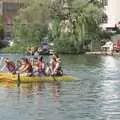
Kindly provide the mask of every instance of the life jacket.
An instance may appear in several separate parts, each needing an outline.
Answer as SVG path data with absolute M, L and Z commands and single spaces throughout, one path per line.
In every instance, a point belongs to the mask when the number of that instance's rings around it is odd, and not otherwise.
M 6 66 L 9 71 L 10 72 L 14 72 L 16 67 L 14 63 L 13 62 L 9 62 L 9 64 L 8 62 Z

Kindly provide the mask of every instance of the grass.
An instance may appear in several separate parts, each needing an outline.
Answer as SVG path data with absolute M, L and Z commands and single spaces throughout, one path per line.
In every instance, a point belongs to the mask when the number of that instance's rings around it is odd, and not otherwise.
M 7 53 L 25 53 L 26 49 L 26 46 L 24 45 L 22 45 L 18 44 L 20 45 L 15 45 L 11 47 L 7 47 L 2 49 L 2 52 Z

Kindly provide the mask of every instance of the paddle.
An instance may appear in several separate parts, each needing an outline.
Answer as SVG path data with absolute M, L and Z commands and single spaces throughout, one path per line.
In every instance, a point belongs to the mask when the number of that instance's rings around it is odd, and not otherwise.
M 17 66 L 16 64 L 17 68 L 16 69 L 17 79 L 16 84 L 17 82 L 17 87 L 20 87 L 21 80 L 20 77 L 20 72 L 19 68 L 20 66 L 19 65 L 19 61 L 17 61 Z
M 46 63 L 46 64 L 48 68 L 50 73 L 52 73 L 52 71 L 49 65 L 49 63 Z M 54 81 L 56 81 L 55 77 L 53 76 L 55 75 L 51 75 Z
M 17 73 L 17 82 L 16 80 L 17 84 L 17 87 L 20 87 L 21 80 L 20 79 L 20 72 L 19 71 L 15 72 Z

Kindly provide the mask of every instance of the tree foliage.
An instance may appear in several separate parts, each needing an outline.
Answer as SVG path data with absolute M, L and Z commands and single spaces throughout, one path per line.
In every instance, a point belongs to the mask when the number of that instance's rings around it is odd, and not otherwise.
M 47 32 L 48 23 L 49 19 L 49 12 L 48 8 L 50 7 L 48 7 L 49 3 L 48 0 L 26 0 L 24 4 L 23 9 L 22 7 L 19 11 L 19 15 L 14 19 L 13 32 L 13 37 L 15 41 L 15 43 L 17 43 L 19 42 L 29 46 L 36 45 L 39 43 L 42 38 Z
M 68 8 L 62 8 L 61 7 L 61 12 L 62 10 L 65 11 L 66 9 L 70 10 L 69 11 L 67 15 L 65 14 L 64 16 L 64 12 L 60 13 L 60 10 L 56 10 L 56 16 L 57 14 L 61 21 L 65 21 L 66 19 L 70 21 L 71 27 L 68 28 L 71 29 L 72 29 L 70 34 L 68 30 L 68 32 L 64 33 L 63 32 L 59 33 L 59 37 L 55 43 L 58 44 L 56 48 L 57 48 L 59 52 L 60 50 L 61 49 L 57 47 L 64 47 L 62 42 L 62 46 L 60 46 L 60 41 L 66 43 L 68 43 L 67 46 L 67 48 L 70 44 L 71 51 L 76 51 L 78 54 L 81 50 L 85 49 L 88 44 L 92 41 L 99 40 L 100 38 L 99 34 L 101 30 L 100 26 L 101 22 L 101 19 L 104 13 L 103 11 L 103 7 L 99 2 L 94 0 L 95 1 L 83 0 L 68 0 L 67 3 L 69 7 Z M 52 31 L 52 34 L 56 33 L 58 31 Z M 61 29 L 61 27 L 59 24 L 57 27 L 59 26 L 59 29 Z M 66 41 L 68 42 L 64 42 L 64 41 L 68 40 Z M 62 37 L 62 41 L 61 39 Z M 55 38 L 54 40 L 56 40 Z M 58 15 L 59 14 L 61 15 Z M 65 25 L 66 27 L 66 24 Z
M 61 52 L 70 53 L 78 53 L 82 50 L 85 49 L 88 44 L 92 41 L 99 40 L 100 37 L 99 34 L 101 31 L 100 27 L 101 21 L 101 19 L 104 13 L 103 10 L 103 6 L 96 0 L 25 0 L 23 7 L 19 10 L 19 15 L 15 18 L 13 28 L 13 37 L 15 41 L 16 44 L 20 43 L 28 46 L 37 45 L 41 41 L 44 36 L 48 36 L 50 41 L 52 41 L 55 43 L 55 47 L 57 51 Z M 51 24 L 51 28 L 49 28 L 49 24 Z

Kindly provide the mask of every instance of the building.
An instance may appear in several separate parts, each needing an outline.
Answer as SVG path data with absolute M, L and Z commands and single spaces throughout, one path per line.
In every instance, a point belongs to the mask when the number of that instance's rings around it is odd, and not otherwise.
M 119 25 L 120 21 L 120 15 L 119 11 L 120 5 L 120 0 L 98 0 L 102 3 L 103 3 L 105 10 L 106 16 L 103 17 L 103 22 L 102 27 L 106 29 L 106 28 L 109 29 L 114 28 Z
M 4 22 L 4 35 L 5 39 L 11 39 L 12 27 L 12 23 L 13 19 L 17 14 L 18 9 L 20 8 L 22 4 L 21 5 L 22 0 L 0 0 L 0 14 L 3 18 Z

